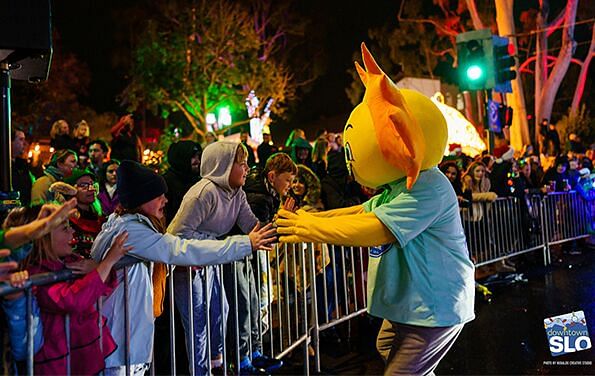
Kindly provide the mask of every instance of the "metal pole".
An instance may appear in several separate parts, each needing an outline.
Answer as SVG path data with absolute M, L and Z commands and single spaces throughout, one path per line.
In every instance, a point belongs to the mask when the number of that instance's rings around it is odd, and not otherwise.
M 193 278 L 192 271 L 191 267 L 187 267 L 187 279 L 188 301 L 188 317 L 189 327 L 190 345 L 188 351 L 189 364 L 190 368 L 190 373 L 192 376 L 195 375 L 195 345 L 194 330 L 195 332 L 194 323 L 193 295 Z
M 320 373 L 321 369 L 320 362 L 320 348 L 319 333 L 318 310 L 318 306 L 316 286 L 316 263 L 315 258 L 314 243 L 308 243 L 308 250 L 310 267 L 311 289 L 311 297 L 313 336 L 313 343 L 315 351 L 315 362 L 316 372 Z
M 11 148 L 11 84 L 10 67 L 8 63 L 2 62 L 0 65 L 0 91 L 1 95 L 0 114 L 0 187 L 0 191 L 7 193 L 12 191 Z
M 235 369 L 236 373 L 240 375 L 240 365 L 241 361 L 240 356 L 239 335 L 239 320 L 238 297 L 238 283 L 237 272 L 238 274 L 237 266 L 237 262 L 233 262 L 233 298 L 234 300 L 235 336 L 236 362 L 237 365 Z
M 204 289 L 206 297 L 205 302 L 205 306 L 206 338 L 206 350 L 207 374 L 211 374 L 211 355 L 212 351 L 211 334 L 211 318 L 210 314 L 211 306 L 210 302 L 213 291 L 211 290 L 210 276 L 214 286 L 216 275 L 215 271 L 211 277 L 210 273 L 212 266 L 205 266 L 203 270 L 204 270 L 204 282 L 202 277 L 200 281 L 204 283 Z M 223 305 L 220 307 L 221 313 L 223 316 Z M 202 328 L 199 328 L 200 332 L 202 332 Z
M 299 253 L 300 265 L 302 266 L 301 270 L 302 284 L 302 305 L 303 321 L 302 319 L 304 333 L 308 339 L 304 343 L 303 349 L 304 365 L 304 375 L 309 375 L 309 356 L 308 347 L 310 342 L 309 333 L 308 322 L 308 318 L 306 282 L 307 275 L 306 274 L 306 269 L 304 253 L 302 250 L 303 243 L 300 243 L 300 247 L 301 249 Z
M 168 288 L 169 296 L 169 311 L 170 321 L 169 325 L 170 333 L 170 370 L 172 375 L 176 375 L 176 356 L 175 358 L 176 349 L 175 316 L 174 307 L 175 303 L 174 292 L 174 267 L 168 264 L 169 280 L 169 284 Z
M 125 351 L 126 353 L 125 358 L 126 374 L 130 375 L 131 366 L 130 359 L 130 322 L 129 299 L 129 293 L 128 295 L 129 288 L 128 271 L 128 267 L 124 267 L 124 302 L 125 300 L 124 308 L 125 330 Z
M 33 301 L 32 288 L 28 288 L 25 292 L 26 296 L 26 303 L 27 325 L 27 375 L 32 376 L 34 373 L 34 342 L 33 317 Z

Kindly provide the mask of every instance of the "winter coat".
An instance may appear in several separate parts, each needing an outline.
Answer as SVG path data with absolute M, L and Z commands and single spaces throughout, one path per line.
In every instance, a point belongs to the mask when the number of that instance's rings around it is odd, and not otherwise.
M 17 361 L 22 361 L 26 359 L 28 349 L 27 342 L 27 300 L 25 295 L 21 295 L 15 299 L 10 300 L 5 298 L 1 300 L 1 305 L 5 315 L 10 344 L 10 348 L 13 358 Z M 37 300 L 33 296 L 32 304 L 33 341 L 34 343 L 33 350 L 35 354 L 43 344 L 43 327 L 40 318 L 40 312 Z
M 117 189 L 116 189 L 111 197 L 105 188 L 101 188 L 98 194 L 98 198 L 101 204 L 102 211 L 104 216 L 108 216 L 115 211 L 119 203 L 119 195 Z
M 291 158 L 296 164 L 300 163 L 310 167 L 312 166 L 312 147 L 308 141 L 300 137 L 299 137 L 292 141 L 290 154 Z M 297 153 L 298 149 L 306 149 L 308 152 L 307 157 L 305 161 L 299 161 L 297 157 Z
M 558 173 L 556 165 L 547 170 L 542 179 L 542 185 L 549 185 L 551 181 L 555 181 L 556 185 L 555 192 L 564 192 L 567 182 L 570 183 L 570 177 L 567 170 L 563 173 Z
M 115 274 L 110 275 L 105 284 L 95 269 L 80 279 L 72 281 L 59 282 L 51 285 L 37 287 L 35 293 L 41 312 L 41 317 L 43 324 L 44 344 L 35 356 L 35 374 L 61 375 L 67 373 L 67 357 L 68 353 L 67 336 L 65 331 L 66 315 L 70 315 L 70 361 L 72 374 L 97 374 L 105 368 L 104 359 L 116 349 L 116 345 L 106 325 L 105 318 L 102 318 L 102 334 L 101 338 L 98 326 L 99 314 L 96 309 L 96 303 L 100 297 L 108 295 L 116 285 Z M 52 261 L 46 260 L 40 265 L 30 266 L 28 270 L 30 274 L 59 271 L 65 268 L 64 264 L 57 260 Z M 79 260 L 78 256 L 67 257 L 66 262 L 71 262 Z
M 126 325 L 124 303 L 128 301 L 129 313 L 132 318 L 129 323 L 130 343 L 130 359 L 131 365 L 152 362 L 152 355 L 154 331 L 153 300 L 153 291 L 151 279 L 151 263 L 146 261 L 185 266 L 204 265 L 212 265 L 240 260 L 252 253 L 250 239 L 245 235 L 228 237 L 224 240 L 206 240 L 184 239 L 167 233 L 162 235 L 145 215 L 137 214 L 127 214 L 123 215 L 111 214 L 91 248 L 91 256 L 97 261 L 103 259 L 114 238 L 124 231 L 128 231 L 128 240 L 126 244 L 134 247 L 119 264 L 125 264 L 128 278 L 128 293 L 125 300 L 124 282 L 124 269 L 117 270 L 119 285 L 109 297 L 104 300 L 102 312 L 107 318 L 110 330 L 118 346 L 117 350 L 106 359 L 106 367 L 117 367 L 126 365 L 125 331 Z
M 484 215 L 484 206 L 488 211 L 491 203 L 495 201 L 498 197 L 496 193 L 490 191 L 491 186 L 490 184 L 490 180 L 484 177 L 481 183 L 481 189 L 472 189 L 472 177 L 468 175 L 463 177 L 463 191 L 472 190 L 472 204 L 471 208 L 462 208 L 462 215 L 465 220 L 476 222 L 482 220 Z
M 302 197 L 296 197 L 296 203 L 300 209 L 309 212 L 318 212 L 325 209 L 320 200 L 321 189 L 319 179 L 311 169 L 303 165 L 297 165 L 298 170 L 297 178 L 301 178 L 305 181 L 306 189 L 306 194 Z M 281 273 L 286 267 L 290 277 L 294 280 L 299 291 L 305 286 L 302 280 L 302 265 L 294 258 L 298 254 L 294 252 L 287 252 L 287 258 L 285 263 L 281 264 Z M 316 274 L 321 273 L 330 263 L 330 256 L 327 244 L 315 243 L 313 246 L 315 261 Z M 310 273 L 310 263 L 306 260 L 306 282 L 305 287 L 309 286 L 311 282 Z M 293 267 L 286 266 L 296 265 L 296 271 L 294 276 Z
M 263 173 L 263 169 L 257 167 L 252 169 L 246 178 L 246 182 L 243 188 L 248 202 L 252 211 L 261 223 L 268 223 L 272 221 L 280 206 L 281 201 L 279 196 L 272 186 L 269 185 Z
M 20 192 L 20 199 L 21 205 L 26 206 L 30 205 L 31 199 L 31 193 L 33 184 L 35 181 L 35 179 L 31 173 L 29 167 L 27 160 L 20 158 L 15 158 L 12 164 L 12 184 L 14 190 Z
M 32 185 L 31 196 L 31 204 L 38 204 L 46 202 L 52 199 L 52 195 L 50 194 L 49 189 L 51 185 L 59 180 L 55 177 L 51 175 L 46 173 L 41 177 L 35 181 L 36 182 Z
M 102 225 L 106 219 L 104 216 L 100 216 L 91 211 L 84 210 L 79 207 L 79 216 L 71 218 L 69 221 L 74 231 L 73 237 L 75 254 L 76 253 L 86 258 L 90 258 L 90 252 L 94 239 L 101 230 Z

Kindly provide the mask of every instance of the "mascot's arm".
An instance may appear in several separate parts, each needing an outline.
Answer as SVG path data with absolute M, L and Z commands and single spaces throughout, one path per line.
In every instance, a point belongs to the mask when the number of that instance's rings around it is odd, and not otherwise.
M 326 211 L 317 212 L 309 213 L 316 217 L 332 217 L 348 215 L 364 213 L 363 205 L 355 205 L 349 207 L 330 210 Z
M 286 210 L 280 210 L 276 223 L 278 227 L 277 231 L 281 236 L 279 241 L 288 243 L 307 242 L 316 242 L 348 246 L 374 246 L 396 242 L 396 238 L 384 224 L 372 213 L 363 213 L 324 218 L 325 217 L 316 217 L 308 213 L 301 211 L 297 213 L 293 213 Z

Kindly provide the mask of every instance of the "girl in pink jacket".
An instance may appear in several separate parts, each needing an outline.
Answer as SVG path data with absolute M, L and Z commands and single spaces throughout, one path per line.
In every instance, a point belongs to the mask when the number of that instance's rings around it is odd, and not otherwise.
M 67 221 L 51 232 L 35 242 L 33 251 L 23 263 L 30 275 L 39 273 L 59 271 L 68 268 L 84 276 L 79 279 L 39 287 L 34 291 L 40 308 L 43 325 L 44 344 L 36 354 L 34 360 L 35 374 L 67 374 L 70 365 L 70 373 L 78 375 L 97 374 L 105 368 L 105 358 L 115 350 L 116 345 L 102 316 L 102 336 L 99 330 L 99 314 L 96 309 L 96 303 L 101 296 L 108 295 L 118 284 L 111 267 L 132 247 L 123 246 L 128 236 L 125 232 L 115 238 L 106 257 L 98 264 L 91 260 L 85 260 L 73 254 L 71 244 L 73 232 Z M 68 345 L 65 327 L 67 314 L 70 316 L 70 363 L 68 366 Z

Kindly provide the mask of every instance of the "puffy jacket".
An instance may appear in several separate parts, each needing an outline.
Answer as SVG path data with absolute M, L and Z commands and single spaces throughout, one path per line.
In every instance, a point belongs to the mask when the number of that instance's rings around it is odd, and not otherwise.
M 105 358 L 116 349 L 116 345 L 106 325 L 106 319 L 102 316 L 102 337 L 98 328 L 99 314 L 96 309 L 96 303 L 100 297 L 108 295 L 117 284 L 114 273 L 104 283 L 95 269 L 80 279 L 72 281 L 60 282 L 50 285 L 38 287 L 35 293 L 41 312 L 45 342 L 35 357 L 35 374 L 66 374 L 68 349 L 67 336 L 65 329 L 67 314 L 70 318 L 70 360 L 72 374 L 97 374 L 105 368 Z M 31 274 L 63 270 L 64 264 L 57 260 L 52 261 L 46 260 L 42 264 L 29 267 L 27 271 Z M 73 255 L 64 261 L 71 262 L 79 260 L 78 256 Z

